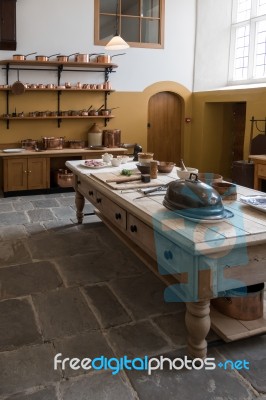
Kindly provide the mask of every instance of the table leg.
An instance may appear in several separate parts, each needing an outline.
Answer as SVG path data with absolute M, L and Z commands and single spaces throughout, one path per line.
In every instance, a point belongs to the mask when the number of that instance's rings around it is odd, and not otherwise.
M 205 358 L 207 354 L 207 344 L 206 337 L 210 329 L 211 320 L 210 319 L 210 302 L 208 299 L 207 301 L 203 301 L 186 303 L 186 313 L 185 320 L 188 333 L 188 351 L 190 356 L 194 358 Z
M 83 210 L 85 202 L 85 198 L 84 197 L 80 192 L 76 191 L 75 199 L 76 209 L 76 214 L 78 222 L 80 225 L 83 221 L 83 219 L 84 215 Z

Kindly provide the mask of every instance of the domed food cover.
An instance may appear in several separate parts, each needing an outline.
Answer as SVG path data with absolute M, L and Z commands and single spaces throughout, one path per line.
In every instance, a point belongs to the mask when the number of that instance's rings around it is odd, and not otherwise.
M 210 186 L 200 181 L 196 174 L 191 174 L 189 179 L 181 180 L 177 180 L 169 183 L 167 189 L 163 202 L 163 205 L 169 209 L 184 217 L 199 220 L 217 220 L 229 218 L 233 216 L 232 212 L 224 208 L 220 195 Z

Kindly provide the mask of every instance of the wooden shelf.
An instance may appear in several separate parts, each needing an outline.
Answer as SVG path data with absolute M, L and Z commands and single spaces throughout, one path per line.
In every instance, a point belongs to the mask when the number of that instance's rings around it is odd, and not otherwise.
M 42 92 L 49 91 L 56 92 L 60 91 L 69 92 L 78 92 L 76 91 L 83 92 L 103 92 L 110 93 L 115 91 L 116 90 L 104 89 L 83 89 L 73 88 L 69 89 L 63 88 L 27 88 L 26 87 L 25 92 L 30 91 L 34 91 L 38 92 L 38 91 Z M 12 88 L 10 87 L 8 88 L 0 88 L 0 91 L 12 91 Z
M 9 60 L 0 60 L 0 65 L 19 65 L 32 66 L 41 67 L 39 66 L 56 67 L 60 66 L 67 67 L 76 67 L 78 68 L 83 67 L 95 69 L 109 68 L 114 69 L 112 68 L 116 68 L 119 66 L 116 64 L 110 63 L 84 62 L 80 62 L 70 61 L 66 62 L 54 61 L 47 61 L 25 60 L 23 61 L 19 60 L 15 60 L 11 59 Z
M 212 305 L 210 314 L 211 316 L 211 327 L 225 342 L 229 342 L 249 337 L 266 332 L 266 302 L 264 299 L 264 313 L 263 317 L 255 320 L 249 321 L 238 320 L 227 316 L 217 311 Z
M 26 117 L 28 116 L 22 117 L 12 117 L 6 118 L 8 117 L 0 117 L 0 120 L 8 121 L 25 120 L 46 120 L 65 119 L 107 119 L 114 118 L 113 114 L 109 116 L 56 116 L 36 117 Z

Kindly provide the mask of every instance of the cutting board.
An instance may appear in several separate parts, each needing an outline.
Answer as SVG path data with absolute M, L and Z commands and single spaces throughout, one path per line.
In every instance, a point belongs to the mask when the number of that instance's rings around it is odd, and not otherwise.
M 116 190 L 121 190 L 150 187 L 154 187 L 159 186 L 165 183 L 162 179 L 152 179 L 149 183 L 145 183 L 140 180 L 135 181 L 123 182 L 123 181 L 126 177 L 124 176 L 109 172 L 110 173 L 106 172 L 107 173 L 99 173 L 91 174 L 90 176 L 100 181 L 109 187 Z M 131 175 L 130 177 L 131 179 L 140 177 L 140 174 L 135 174 L 137 175 Z M 122 179 L 122 183 L 111 182 L 107 182 L 107 181 L 115 179 L 120 182 Z

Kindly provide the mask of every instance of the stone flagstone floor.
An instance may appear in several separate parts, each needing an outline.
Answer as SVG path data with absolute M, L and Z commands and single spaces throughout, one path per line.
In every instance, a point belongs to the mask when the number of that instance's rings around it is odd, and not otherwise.
M 183 304 L 166 304 L 163 300 L 164 285 L 93 215 L 87 215 L 82 226 L 76 223 L 73 193 L 4 198 L 0 198 L 0 400 L 179 400 L 237 400 L 266 399 L 266 336 L 259 336 L 228 344 L 219 339 L 212 331 L 209 335 L 209 357 L 215 357 L 217 363 L 226 359 L 247 359 L 250 363 L 250 370 L 230 371 L 217 368 L 212 371 L 199 370 L 155 371 L 150 375 L 145 371 L 122 371 L 114 376 L 110 370 L 94 371 L 74 370 L 70 368 L 53 370 L 53 361 L 56 354 L 61 353 L 63 358 L 123 357 L 164 356 L 172 358 L 183 357 L 186 353 L 186 335 Z M 86 203 L 84 212 L 91 214 L 93 210 L 90 204 Z

